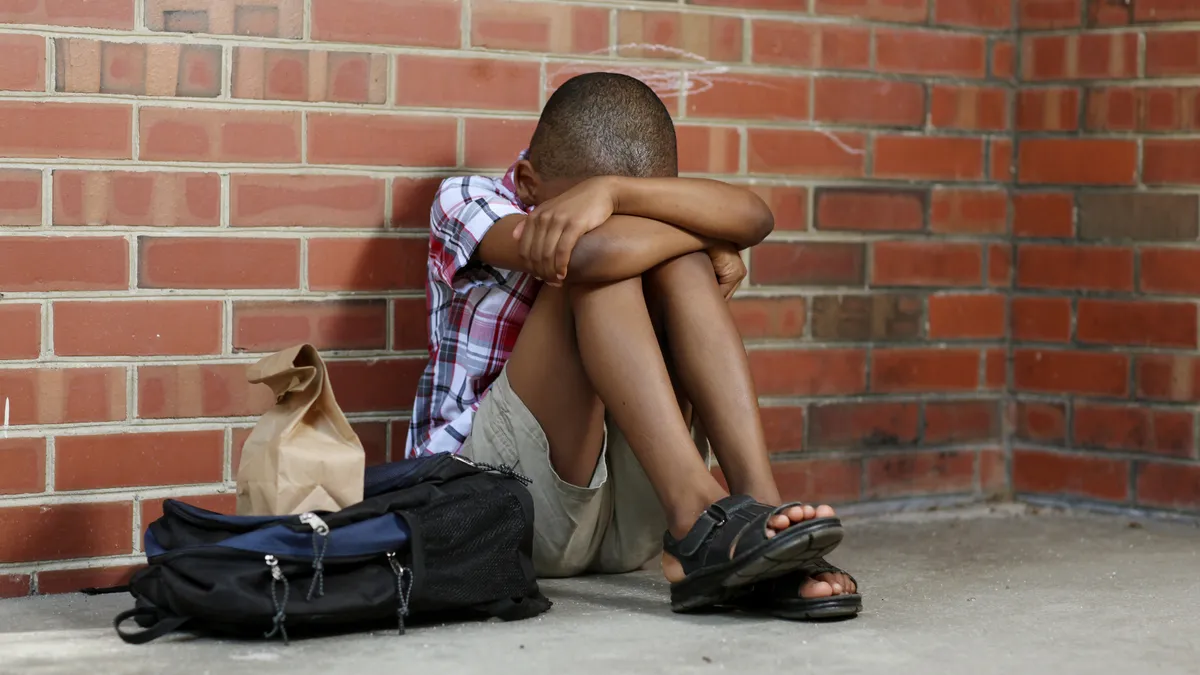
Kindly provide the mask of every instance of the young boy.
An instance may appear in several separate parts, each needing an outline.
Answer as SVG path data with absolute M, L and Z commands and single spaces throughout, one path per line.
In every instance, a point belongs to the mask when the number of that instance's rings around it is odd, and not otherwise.
M 738 251 L 759 243 L 774 227 L 770 210 L 754 193 L 718 181 L 677 178 L 676 136 L 669 112 L 651 89 L 634 78 L 606 72 L 575 76 L 550 96 L 528 149 L 502 179 L 459 177 L 443 181 L 432 209 L 428 288 L 432 358 L 420 382 L 407 444 L 408 456 L 451 451 L 476 461 L 511 466 L 530 478 L 535 508 L 534 564 L 543 577 L 637 570 L 660 553 L 675 611 L 727 604 L 796 618 L 853 615 L 861 608 L 854 579 L 820 558 L 842 540 L 842 527 L 829 506 L 783 505 L 773 479 L 746 355 L 726 302 L 746 274 Z M 734 497 L 712 476 L 689 433 L 693 409 L 710 441 Z

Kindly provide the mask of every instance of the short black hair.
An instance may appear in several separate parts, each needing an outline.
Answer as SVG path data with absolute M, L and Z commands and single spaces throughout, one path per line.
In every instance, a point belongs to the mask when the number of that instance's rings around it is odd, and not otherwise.
M 554 92 L 545 105 L 530 144 L 529 159 L 535 170 L 545 178 L 584 178 L 603 175 L 616 175 L 636 177 L 677 176 L 678 168 L 675 129 L 670 114 L 662 101 L 648 85 L 633 77 L 613 72 L 593 72 L 572 77 Z

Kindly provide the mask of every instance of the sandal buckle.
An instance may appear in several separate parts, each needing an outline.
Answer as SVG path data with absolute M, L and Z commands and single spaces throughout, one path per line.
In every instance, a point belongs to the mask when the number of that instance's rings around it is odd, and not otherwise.
M 718 527 L 722 526 L 728 522 L 728 513 L 720 506 L 714 503 L 707 507 L 705 513 L 714 521 L 714 526 Z

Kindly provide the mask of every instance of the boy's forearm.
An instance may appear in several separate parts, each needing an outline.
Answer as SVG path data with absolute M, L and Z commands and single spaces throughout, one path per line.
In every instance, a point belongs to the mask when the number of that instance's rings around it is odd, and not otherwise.
M 715 244 L 713 240 L 664 222 L 643 217 L 625 216 L 613 216 L 601 226 L 580 238 L 572 253 L 566 279 L 566 283 L 598 283 L 616 281 L 636 277 L 664 262 L 686 254 L 706 249 Z
M 755 194 L 744 188 L 709 179 L 689 178 L 634 178 L 612 177 L 612 186 L 616 213 L 653 219 L 671 224 L 704 238 L 729 242 L 741 248 L 747 248 L 760 242 L 773 230 L 774 220 L 769 207 Z

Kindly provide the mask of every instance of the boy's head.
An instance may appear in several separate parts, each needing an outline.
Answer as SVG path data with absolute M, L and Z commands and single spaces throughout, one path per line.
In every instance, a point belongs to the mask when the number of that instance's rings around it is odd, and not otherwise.
M 516 177 L 519 196 L 526 204 L 535 205 L 555 197 L 586 178 L 608 175 L 639 177 L 676 176 L 678 171 L 675 129 L 667 108 L 650 87 L 633 77 L 610 72 L 593 72 L 573 77 L 559 87 L 546 103 L 530 143 L 528 159 L 518 164 Z

